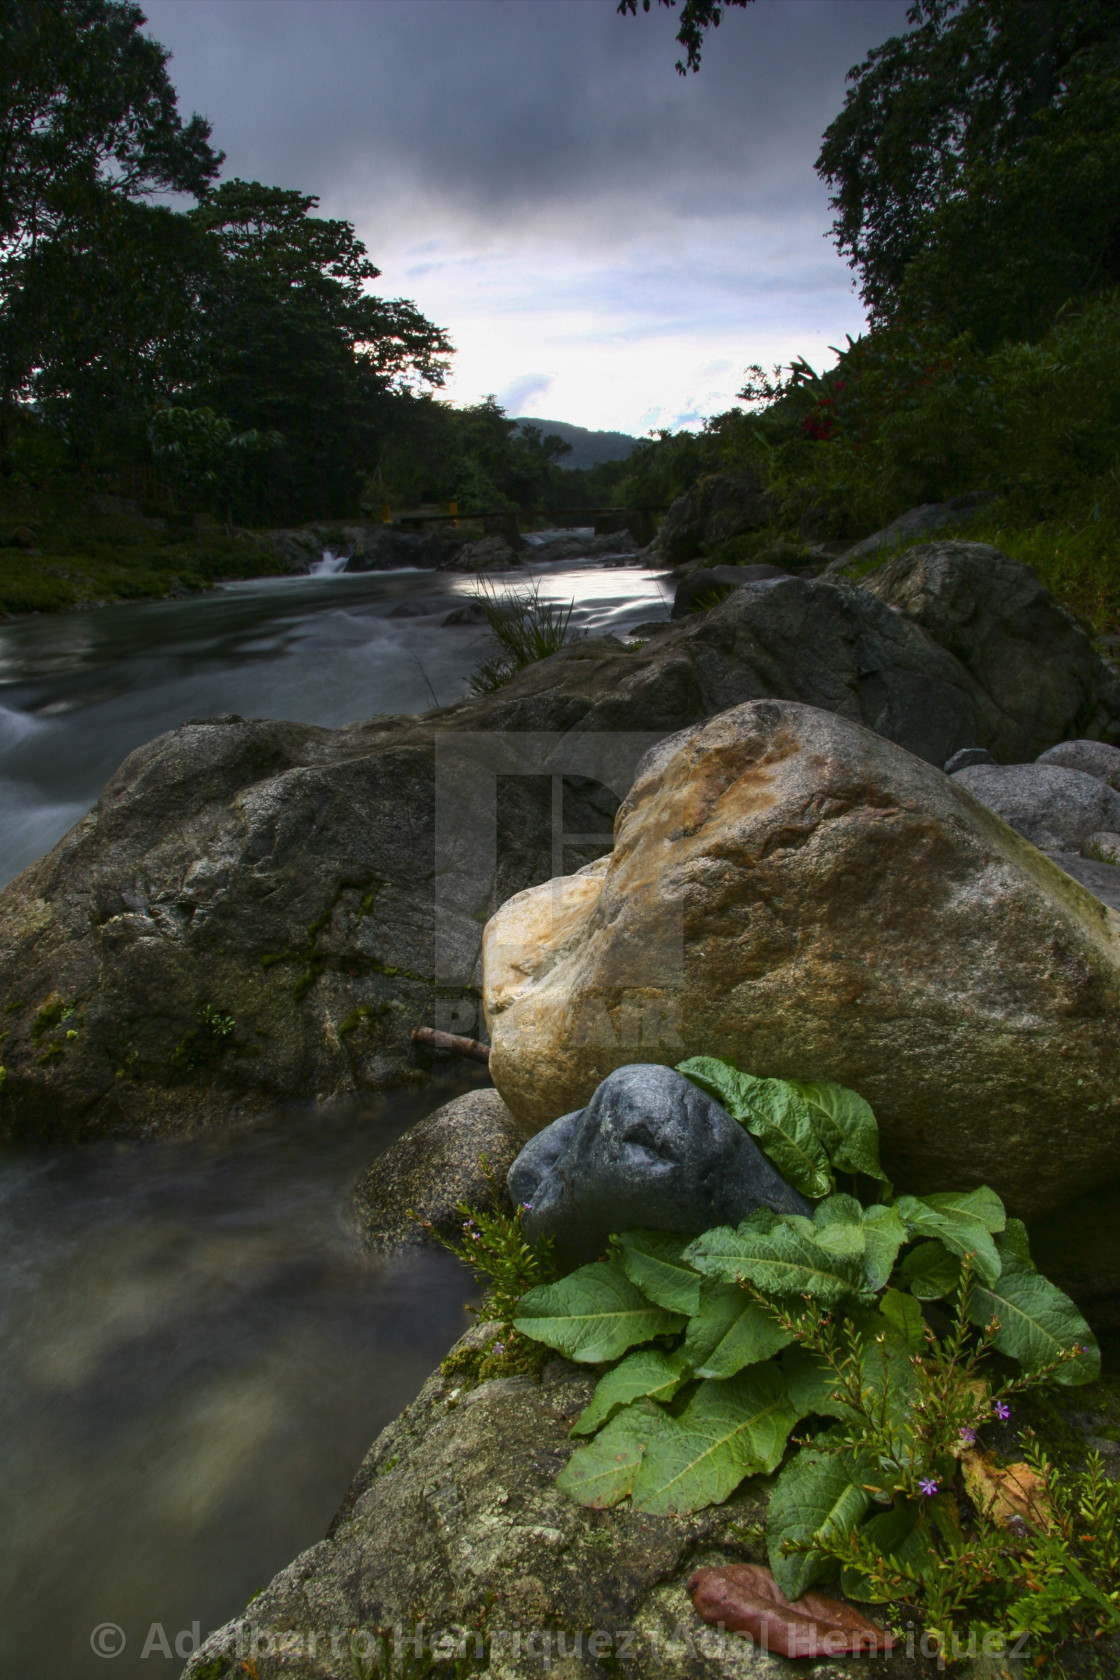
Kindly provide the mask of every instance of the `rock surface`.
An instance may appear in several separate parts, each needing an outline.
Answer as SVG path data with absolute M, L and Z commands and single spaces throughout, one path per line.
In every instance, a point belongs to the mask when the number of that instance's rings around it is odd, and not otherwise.
M 709 553 L 722 542 L 761 528 L 773 514 L 772 504 L 764 492 L 760 475 L 748 469 L 740 471 L 705 475 L 671 505 L 657 534 L 656 548 L 669 564 L 679 564 Z
M 724 1637 L 697 1617 L 685 1585 L 697 1566 L 764 1561 L 762 1542 L 747 1531 L 764 1517 L 766 1483 L 752 1480 L 723 1505 L 681 1519 L 638 1516 L 625 1507 L 593 1511 L 577 1506 L 553 1486 L 570 1453 L 569 1428 L 593 1392 L 595 1378 L 558 1359 L 546 1367 L 541 1381 L 507 1377 L 465 1391 L 455 1379 L 434 1375 L 411 1406 L 380 1434 L 359 1470 L 328 1537 L 299 1556 L 254 1599 L 244 1615 L 208 1637 L 186 1665 L 184 1680 L 215 1676 L 227 1658 L 229 1680 L 252 1658 L 258 1680 L 354 1680 L 350 1645 L 367 1664 L 380 1654 L 375 1630 L 396 1625 L 446 1654 L 467 1633 L 472 1654 L 477 1634 L 493 1680 L 598 1680 L 616 1669 L 641 1680 L 796 1680 L 806 1665 L 762 1651 L 746 1638 Z M 881 1680 L 916 1680 L 935 1669 L 902 1645 L 873 1665 Z M 859 1658 L 837 1658 L 813 1665 L 815 1680 L 859 1680 L 868 1670 Z
M 497 1001 L 483 984 L 491 1031 L 490 1075 L 517 1116 L 537 1129 L 586 1102 L 608 1072 L 636 1058 L 674 1063 L 690 1054 L 730 1055 L 758 1074 L 838 1081 L 867 1097 L 879 1117 L 886 1170 L 904 1188 L 927 1192 L 988 1181 L 1021 1217 L 1039 1216 L 1115 1174 L 1120 1133 L 1120 940 L 1112 914 L 949 777 L 838 716 L 786 702 L 759 701 L 736 708 L 650 757 L 617 817 L 615 847 L 581 923 L 524 957 L 525 984 Z M 516 931 L 503 929 L 503 909 L 486 931 L 486 950 L 505 948 L 502 973 L 512 973 Z
M 524 1131 L 495 1089 L 481 1089 L 460 1095 L 402 1134 L 371 1166 L 355 1188 L 352 1208 L 360 1240 L 367 1252 L 382 1253 L 431 1240 L 419 1220 L 443 1237 L 459 1237 L 462 1220 L 459 1202 L 488 1208 L 492 1193 L 481 1163 L 482 1156 L 502 1194 L 509 1169 L 525 1141 Z
M 811 1204 L 788 1185 L 743 1127 L 716 1102 L 674 1070 L 657 1064 L 631 1063 L 606 1077 L 584 1110 L 562 1118 L 536 1135 L 514 1162 L 508 1178 L 511 1199 L 528 1205 L 523 1227 L 532 1242 L 549 1236 L 562 1260 L 571 1266 L 595 1258 L 612 1232 L 641 1228 L 677 1232 L 698 1232 L 725 1224 L 735 1225 L 761 1206 L 788 1213 L 812 1214 Z
M 1098 740 L 1066 740 L 1038 754 L 1037 763 L 1074 769 L 1097 777 L 1120 790 L 1120 747 Z
M 1094 833 L 1102 830 L 1115 831 L 1120 825 L 1120 794 L 1093 775 L 1051 763 L 977 764 L 954 771 L 952 779 L 1039 848 L 1051 851 L 1080 851 Z
M 444 569 L 473 573 L 514 569 L 522 563 L 522 559 L 504 535 L 493 534 L 462 545 L 454 554 L 447 555 L 442 562 Z
M 565 833 L 606 833 L 643 747 L 742 702 L 773 695 L 830 709 L 940 766 L 960 746 L 1011 743 L 1004 757 L 1023 758 L 1038 750 L 1033 698 L 1021 728 L 962 664 L 912 621 L 862 589 L 799 577 L 745 590 L 636 647 L 591 637 L 527 670 L 499 693 L 418 718 L 379 718 L 338 731 L 232 718 L 194 722 L 146 745 L 124 763 L 93 810 L 51 852 L 0 893 L 0 1002 L 7 1079 L 0 1095 L 0 1136 L 60 1139 L 179 1130 L 256 1113 L 281 1101 L 328 1098 L 417 1077 L 408 1029 L 425 1023 L 477 1036 L 476 957 L 483 924 L 499 903 L 555 874 L 549 753 L 590 753 L 592 765 L 562 783 Z M 507 767 L 527 772 L 471 786 L 494 789 L 497 850 L 464 873 L 461 902 L 440 909 L 440 931 L 463 955 L 436 986 L 435 743 L 447 730 L 484 743 L 494 735 L 547 731 L 538 760 Z M 637 739 L 626 777 L 611 791 L 595 764 L 615 751 L 619 736 Z M 1106 695 L 1113 678 L 1090 651 L 1081 689 Z M 610 841 L 567 845 L 562 867 L 573 870 Z M 1016 655 L 1032 673 L 1039 655 L 1025 637 Z M 1057 711 L 1052 741 L 1081 728 Z M 207 1025 L 205 1010 L 235 1022 L 228 1034 Z
M 861 586 L 921 629 L 962 664 L 1009 725 L 973 738 L 968 744 L 988 747 L 999 761 L 1009 763 L 1032 759 L 1059 740 L 1075 734 L 1097 737 L 1115 720 L 1120 694 L 1117 681 L 1095 652 L 1084 628 L 1050 595 L 1033 572 L 986 544 L 942 541 L 925 544 L 908 551 L 863 579 Z
M 765 563 L 739 566 L 719 566 L 699 569 L 680 579 L 676 587 L 671 618 L 679 619 L 696 610 L 700 605 L 712 605 L 715 598 L 724 596 L 732 589 L 791 575 L 779 567 Z

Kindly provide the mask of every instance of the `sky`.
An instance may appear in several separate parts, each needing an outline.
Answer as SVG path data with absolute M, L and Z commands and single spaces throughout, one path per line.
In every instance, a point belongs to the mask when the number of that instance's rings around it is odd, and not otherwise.
M 621 18 L 613 0 L 145 0 L 150 32 L 173 53 L 170 70 L 184 116 L 197 109 L 212 122 L 214 145 L 227 153 L 222 177 L 253 179 L 318 195 L 321 214 L 352 220 L 382 273 L 377 291 L 410 300 L 450 334 L 457 351 L 445 396 L 464 405 L 494 393 L 507 412 L 644 435 L 657 428 L 697 427 L 704 417 L 733 408 L 748 363 L 786 364 L 798 354 L 820 369 L 865 321 L 850 270 L 831 244 L 827 188 L 812 169 L 823 131 L 843 105 L 846 73 L 876 44 L 905 30 L 906 0 L 757 0 L 709 33 L 698 75 L 677 75 L 676 23 L 668 9 Z

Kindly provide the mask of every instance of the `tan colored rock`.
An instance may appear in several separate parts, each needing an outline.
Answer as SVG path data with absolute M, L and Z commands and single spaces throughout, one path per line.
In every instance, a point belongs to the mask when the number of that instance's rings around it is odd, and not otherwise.
M 675 1062 L 692 1053 L 726 1054 L 757 1074 L 839 1081 L 868 1097 L 880 1119 L 885 1163 L 900 1185 L 924 1191 L 989 1182 L 1019 1216 L 1036 1216 L 1116 1174 L 1120 1150 L 1120 920 L 946 775 L 883 739 L 831 713 L 785 701 L 761 700 L 735 707 L 694 731 L 673 750 L 654 749 L 617 816 L 615 847 L 579 925 L 565 915 L 547 946 L 536 938 L 555 884 L 517 895 L 487 927 L 485 952 L 501 952 L 500 965 L 484 964 L 484 991 L 492 1038 L 491 1075 L 513 1112 L 534 1129 L 585 1103 L 605 1074 L 629 1061 Z

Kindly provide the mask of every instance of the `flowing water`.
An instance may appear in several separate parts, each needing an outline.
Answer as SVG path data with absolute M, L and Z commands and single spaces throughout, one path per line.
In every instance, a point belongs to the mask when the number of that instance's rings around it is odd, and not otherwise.
M 424 1252 L 373 1267 L 356 1255 L 345 1221 L 348 1190 L 359 1173 L 407 1125 L 485 1074 L 460 1068 L 428 1090 L 324 1108 L 295 1108 L 238 1131 L 175 1143 L 107 1144 L 54 1152 L 0 1152 L 0 1675 L 5 1680 L 131 1680 L 178 1673 L 194 1639 L 233 1615 L 294 1555 L 321 1537 L 374 1433 L 407 1402 L 464 1326 L 470 1280 L 449 1255 Z M 471 580 L 427 573 L 337 574 L 328 555 L 317 575 L 232 586 L 200 598 L 37 618 L 0 626 L 0 883 L 48 849 L 87 807 L 128 750 L 191 717 L 233 712 L 333 725 L 387 711 L 419 711 L 460 698 L 487 639 L 478 627 L 444 627 L 443 618 L 474 589 Z M 663 583 L 642 569 L 565 562 L 538 569 L 543 599 L 576 602 L 572 624 L 620 633 L 666 613 Z

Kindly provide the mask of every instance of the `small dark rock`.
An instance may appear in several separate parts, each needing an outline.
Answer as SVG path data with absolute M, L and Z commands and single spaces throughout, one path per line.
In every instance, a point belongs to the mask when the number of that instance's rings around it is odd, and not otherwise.
M 954 753 L 946 762 L 944 766 L 945 772 L 951 775 L 962 769 L 975 765 L 984 764 L 992 764 L 996 762 L 993 756 L 987 749 L 980 747 L 965 747 Z
M 533 1138 L 511 1166 L 508 1182 L 512 1198 L 528 1206 L 523 1226 L 531 1241 L 550 1235 L 565 1263 L 593 1259 L 612 1232 L 642 1228 L 697 1233 L 721 1224 L 735 1224 L 763 1205 L 791 1213 L 810 1213 L 810 1204 L 781 1177 L 741 1125 L 718 1104 L 672 1068 L 654 1064 L 632 1064 L 617 1070 L 600 1084 L 586 1109 L 562 1117 Z

